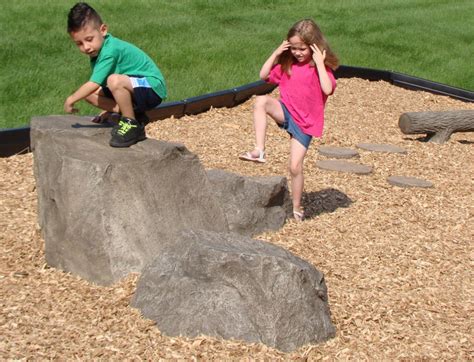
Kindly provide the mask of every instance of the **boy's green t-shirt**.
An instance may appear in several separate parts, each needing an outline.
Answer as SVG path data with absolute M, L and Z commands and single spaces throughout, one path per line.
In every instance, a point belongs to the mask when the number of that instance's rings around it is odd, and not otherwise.
M 153 90 L 164 100 L 167 96 L 166 84 L 163 75 L 152 59 L 143 51 L 134 45 L 114 37 L 110 34 L 107 34 L 99 54 L 96 58 L 91 59 L 92 74 L 89 81 L 105 86 L 109 75 L 114 74 L 121 74 L 138 77 L 146 77 Z

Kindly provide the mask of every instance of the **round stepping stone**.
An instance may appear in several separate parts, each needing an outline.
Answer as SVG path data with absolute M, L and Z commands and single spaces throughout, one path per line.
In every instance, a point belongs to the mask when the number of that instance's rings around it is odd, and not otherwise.
M 316 163 L 317 167 L 322 169 L 334 171 L 347 172 L 359 174 L 370 174 L 373 168 L 370 166 L 363 165 L 347 161 L 341 160 L 318 160 Z
M 370 151 L 379 152 L 396 153 L 400 153 L 405 154 L 408 152 L 403 148 L 398 146 L 387 144 L 376 144 L 364 143 L 360 143 L 356 145 L 358 146 L 356 147 Z
M 347 148 L 327 146 L 325 147 L 319 147 L 319 153 L 324 156 L 328 157 L 346 159 L 355 157 L 359 156 L 359 153 L 355 150 L 348 148 Z
M 393 185 L 401 187 L 415 187 L 428 188 L 433 187 L 433 184 L 429 181 L 413 177 L 401 176 L 391 176 L 387 178 L 388 184 L 389 182 L 392 186 Z

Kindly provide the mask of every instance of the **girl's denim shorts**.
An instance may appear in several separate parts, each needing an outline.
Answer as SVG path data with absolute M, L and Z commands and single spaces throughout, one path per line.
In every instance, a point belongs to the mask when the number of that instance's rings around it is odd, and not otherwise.
M 293 118 L 284 104 L 280 101 L 284 114 L 284 122 L 282 125 L 278 124 L 279 127 L 286 130 L 290 135 L 290 136 L 294 138 L 299 142 L 300 142 L 307 150 L 312 140 L 312 136 L 303 133 L 299 127 L 295 122 Z

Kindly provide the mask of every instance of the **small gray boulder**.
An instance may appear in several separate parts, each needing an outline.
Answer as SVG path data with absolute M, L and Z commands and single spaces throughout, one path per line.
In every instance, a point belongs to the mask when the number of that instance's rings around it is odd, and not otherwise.
M 223 208 L 231 231 L 244 235 L 254 235 L 261 232 L 269 230 L 277 230 L 282 227 L 291 213 L 292 207 L 292 203 L 290 197 L 286 178 L 281 176 L 265 177 L 248 177 L 217 169 L 206 171 L 215 197 L 221 202 L 221 207 Z
M 252 342 L 260 342 L 283 351 L 291 351 L 305 344 L 321 342 L 335 336 L 335 329 L 331 322 L 325 281 L 323 275 L 310 264 L 280 247 L 233 233 L 218 233 L 206 231 L 188 231 L 178 239 L 162 244 L 158 256 L 145 267 L 139 280 L 132 304 L 142 312 L 144 316 L 155 321 L 160 331 L 167 335 L 195 337 L 202 334 L 227 339 L 236 339 Z

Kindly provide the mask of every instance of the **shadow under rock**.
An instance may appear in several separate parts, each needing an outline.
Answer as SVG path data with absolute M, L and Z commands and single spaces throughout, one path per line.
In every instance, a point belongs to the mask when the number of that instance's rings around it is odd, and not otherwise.
M 420 136 L 415 138 L 405 137 L 401 138 L 405 141 L 415 141 L 424 143 L 429 141 L 430 137 L 430 135 L 425 135 L 427 136 Z
M 80 123 L 76 123 L 70 126 L 73 128 L 111 128 L 115 125 L 111 123 L 93 123 L 89 125 L 79 124 Z
M 353 202 L 347 195 L 336 189 L 332 188 L 328 188 L 315 192 L 303 193 L 302 202 L 305 212 L 305 218 L 309 219 L 313 218 L 322 213 L 327 212 L 333 212 L 341 207 L 349 207 Z
M 403 140 L 406 141 L 416 141 L 426 143 L 424 142 L 429 142 L 430 136 L 431 135 L 426 135 L 428 136 L 423 136 L 415 138 L 404 137 Z M 461 144 L 474 144 L 474 142 L 469 140 L 458 140 L 457 142 Z

